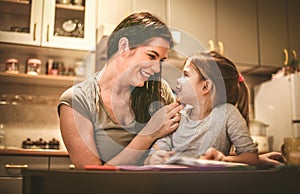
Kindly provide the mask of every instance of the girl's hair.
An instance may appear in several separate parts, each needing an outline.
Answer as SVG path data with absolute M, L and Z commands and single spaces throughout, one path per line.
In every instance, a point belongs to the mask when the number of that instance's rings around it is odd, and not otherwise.
M 213 51 L 208 52 L 202 52 L 195 55 L 188 59 L 199 69 L 200 73 L 206 79 L 210 79 L 213 81 L 216 88 L 216 101 L 214 105 L 215 106 L 222 104 L 227 102 L 236 106 L 249 125 L 249 92 L 247 87 L 244 81 L 233 62 L 217 52 Z
M 109 60 L 118 50 L 119 41 L 122 37 L 126 37 L 129 41 L 130 49 L 144 44 L 148 41 L 155 37 L 160 37 L 166 40 L 170 45 L 171 49 L 174 45 L 171 33 L 167 25 L 158 18 L 148 12 L 140 12 L 138 13 L 134 13 L 125 18 L 114 30 L 110 36 L 107 45 L 107 56 Z

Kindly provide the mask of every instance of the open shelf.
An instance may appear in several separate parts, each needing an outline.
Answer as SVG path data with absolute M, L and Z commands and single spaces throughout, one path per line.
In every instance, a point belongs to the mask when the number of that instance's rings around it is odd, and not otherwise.
M 86 78 L 81 77 L 69 76 L 60 76 L 40 75 L 33 75 L 23 74 L 5 73 L 1 72 L 0 75 L 0 82 L 3 83 L 29 85 L 41 86 L 58 87 L 69 87 L 84 80 Z

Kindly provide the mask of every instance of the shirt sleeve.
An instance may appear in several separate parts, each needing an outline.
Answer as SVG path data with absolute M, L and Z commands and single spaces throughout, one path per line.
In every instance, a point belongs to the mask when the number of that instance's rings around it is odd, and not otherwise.
M 235 148 L 236 153 L 239 155 L 239 154 L 247 152 L 255 153 L 259 152 L 253 141 L 249 133 L 249 131 L 245 120 L 240 113 L 237 108 L 231 105 L 232 106 L 228 106 L 229 112 L 226 114 L 228 114 L 227 127 L 227 132 L 229 137 Z
M 171 135 L 170 135 L 163 137 L 157 140 L 156 141 L 153 145 L 155 145 L 161 150 L 170 151 L 172 150 L 172 146 L 171 141 L 172 143 L 171 139 Z M 150 150 L 149 155 L 155 154 L 153 153 L 155 152 L 158 150 L 153 146 L 152 146 Z
M 58 108 L 58 115 L 60 112 L 59 107 L 63 104 L 69 106 L 78 112 L 83 116 L 88 119 L 94 122 L 95 118 L 93 117 L 96 115 L 91 113 L 95 113 L 95 106 L 96 100 L 95 96 L 96 90 L 93 86 L 93 84 L 88 82 L 88 80 L 85 81 L 79 84 L 75 85 L 68 89 L 60 96 Z

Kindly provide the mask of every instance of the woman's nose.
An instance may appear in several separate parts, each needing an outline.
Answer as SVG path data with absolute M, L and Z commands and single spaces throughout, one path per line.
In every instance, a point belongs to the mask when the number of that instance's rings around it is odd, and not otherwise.
M 151 68 L 155 73 L 159 73 L 160 71 L 160 69 L 161 61 L 158 61 L 154 60 L 153 59 Z

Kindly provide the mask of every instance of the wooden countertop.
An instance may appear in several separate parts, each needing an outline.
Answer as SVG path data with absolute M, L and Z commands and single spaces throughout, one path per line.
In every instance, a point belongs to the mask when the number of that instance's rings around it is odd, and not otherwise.
M 213 193 L 250 193 L 261 194 L 270 193 L 289 193 L 299 190 L 300 170 L 294 168 L 290 169 L 268 170 L 233 170 L 211 171 L 181 171 L 176 170 L 150 171 L 98 171 L 76 170 L 31 170 L 27 169 L 22 171 L 24 178 L 23 186 L 24 190 L 24 194 L 34 194 L 73 193 L 71 194 L 94 193 L 147 193 Z
M 0 155 L 15 155 L 40 156 L 69 156 L 68 152 L 65 150 L 46 149 L 31 149 L 13 148 L 8 148 L 6 149 L 0 149 Z

